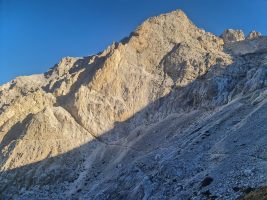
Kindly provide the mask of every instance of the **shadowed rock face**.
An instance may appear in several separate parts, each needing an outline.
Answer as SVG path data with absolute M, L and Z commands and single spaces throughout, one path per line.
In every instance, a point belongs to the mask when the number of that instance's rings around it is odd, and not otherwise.
M 248 193 L 248 194 L 241 198 L 239 199 L 242 200 L 262 200 L 266 199 L 267 195 L 267 188 L 265 187 L 263 188 L 261 188 L 257 190 L 253 190 L 253 189 L 249 192 Z
M 96 55 L 78 58 L 66 57 L 45 74 L 18 78 L 0 87 L 0 195 L 5 199 L 167 199 L 234 199 L 253 189 L 267 184 L 267 164 L 266 160 L 267 128 L 266 122 L 267 104 L 266 100 L 267 90 L 267 38 L 253 34 L 245 40 L 240 32 L 226 31 L 222 39 L 195 26 L 181 10 L 173 12 L 150 18 L 143 23 L 128 37 L 110 46 L 104 51 Z

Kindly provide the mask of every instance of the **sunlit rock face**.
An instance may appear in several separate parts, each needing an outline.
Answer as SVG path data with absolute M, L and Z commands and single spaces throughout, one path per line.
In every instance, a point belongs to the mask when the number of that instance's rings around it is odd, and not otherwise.
M 234 199 L 242 195 L 251 188 L 256 188 L 267 184 L 267 164 L 266 160 L 267 130 L 266 120 L 267 106 L 266 101 L 267 89 L 267 38 L 253 31 L 246 39 L 242 31 L 226 30 L 221 38 L 196 27 L 181 10 L 150 18 L 120 42 L 112 44 L 104 51 L 96 55 L 76 58 L 70 57 L 65 58 L 44 74 L 18 78 L 0 87 L 0 194 L 3 199 L 212 199 Z
M 238 30 L 228 29 L 224 31 L 221 37 L 222 37 L 225 43 L 230 43 L 244 40 L 245 38 L 244 34 L 242 30 Z
M 251 39 L 256 39 L 262 36 L 263 35 L 259 32 L 254 31 L 250 32 L 246 38 L 246 39 L 253 40 Z

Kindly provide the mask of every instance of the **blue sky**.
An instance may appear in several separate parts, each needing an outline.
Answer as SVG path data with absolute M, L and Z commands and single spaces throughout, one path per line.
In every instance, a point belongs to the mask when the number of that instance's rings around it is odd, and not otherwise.
M 218 35 L 226 28 L 234 28 L 243 29 L 245 33 L 255 29 L 267 36 L 267 0 L 157 0 L 0 0 L 0 84 L 11 80 L 20 75 L 27 75 L 45 72 L 63 57 L 70 56 L 84 56 L 97 53 L 105 48 L 114 41 L 118 41 L 129 34 L 135 27 L 148 17 L 178 9 L 184 10 L 191 20 L 198 26 Z

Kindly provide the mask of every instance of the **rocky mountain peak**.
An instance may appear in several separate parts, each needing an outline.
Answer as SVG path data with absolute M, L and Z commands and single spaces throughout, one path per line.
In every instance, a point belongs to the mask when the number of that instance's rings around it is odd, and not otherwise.
M 126 38 L 109 46 L 106 50 L 95 55 L 84 57 L 65 57 L 45 74 L 18 78 L 0 87 L 0 198 L 9 199 L 168 199 L 203 199 L 212 198 L 235 199 L 250 187 L 256 188 L 267 184 L 266 158 L 267 128 L 266 122 L 267 102 L 267 38 L 253 31 L 245 40 L 243 31 L 227 29 L 220 38 L 195 26 L 181 10 L 172 12 L 149 18 Z
M 253 31 L 251 32 L 250 32 L 246 38 L 246 39 L 250 40 L 258 38 L 262 36 L 263 35 L 259 32 Z
M 228 30 L 225 30 L 221 36 L 223 39 L 225 43 L 230 43 L 244 40 L 245 38 L 245 36 L 242 30 L 226 29 Z

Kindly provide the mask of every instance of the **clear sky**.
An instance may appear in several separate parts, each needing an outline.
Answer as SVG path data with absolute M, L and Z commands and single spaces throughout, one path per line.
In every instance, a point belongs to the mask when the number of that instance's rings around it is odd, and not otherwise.
M 114 41 L 118 41 L 129 34 L 135 27 L 148 17 L 178 9 L 182 9 L 196 25 L 218 35 L 226 28 L 232 28 L 243 29 L 245 33 L 255 29 L 267 36 L 267 0 L 156 0 L 0 0 L 0 84 L 11 80 L 20 75 L 27 75 L 45 72 L 63 57 L 70 56 L 84 56 L 97 53 L 105 48 Z

